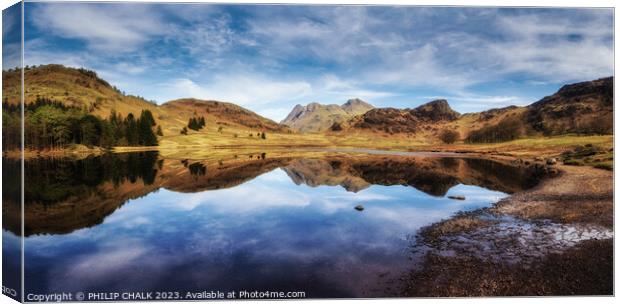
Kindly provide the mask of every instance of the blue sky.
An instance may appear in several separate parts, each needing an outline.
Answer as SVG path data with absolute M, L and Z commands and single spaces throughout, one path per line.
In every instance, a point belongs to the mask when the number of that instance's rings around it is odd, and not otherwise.
M 341 104 L 350 98 L 361 98 L 378 107 L 414 107 L 435 98 L 446 98 L 458 112 L 472 112 L 514 104 L 525 105 L 551 94 L 564 84 L 613 75 L 613 11 L 609 9 L 524 9 L 403 7 L 235 5 L 115 3 L 26 3 L 25 38 L 26 42 L 25 61 L 27 65 L 53 63 L 93 69 L 102 77 L 126 92 L 162 103 L 175 98 L 190 97 L 234 102 L 277 121 L 285 117 L 294 105 L 313 102 Z

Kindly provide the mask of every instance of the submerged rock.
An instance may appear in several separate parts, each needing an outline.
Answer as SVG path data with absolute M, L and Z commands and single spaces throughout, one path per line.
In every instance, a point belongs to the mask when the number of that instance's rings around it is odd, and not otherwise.
M 456 200 L 465 200 L 465 196 L 459 195 L 454 195 L 452 196 L 448 196 L 448 198 Z
M 547 165 L 553 165 L 557 163 L 557 160 L 554 158 L 550 158 L 546 160 Z
M 358 205 L 353 208 L 356 209 L 358 211 L 363 211 L 364 209 L 365 208 L 361 205 Z

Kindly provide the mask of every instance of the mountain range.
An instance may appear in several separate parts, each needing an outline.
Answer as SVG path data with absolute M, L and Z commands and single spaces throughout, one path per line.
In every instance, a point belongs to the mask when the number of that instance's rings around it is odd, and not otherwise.
M 563 86 L 559 91 L 527 106 L 510 106 L 478 112 L 461 114 L 453 110 L 445 99 L 435 100 L 412 109 L 375 108 L 332 127 L 329 132 L 334 134 L 356 132 L 386 133 L 393 136 L 414 134 L 420 138 L 438 138 L 442 131 L 449 130 L 456 132 L 459 138 L 476 142 L 495 142 L 524 136 L 573 134 L 613 134 L 613 76 L 590 81 L 582 82 Z
M 77 107 L 106 119 L 113 110 L 125 116 L 129 113 L 139 114 L 142 109 L 150 109 L 157 124 L 162 126 L 164 136 L 178 135 L 192 117 L 200 116 L 206 119 L 206 127 L 198 131 L 189 131 L 189 134 L 199 133 L 214 134 L 224 128 L 234 130 L 235 137 L 241 132 L 266 132 L 287 134 L 296 133 L 319 133 L 336 136 L 345 136 L 352 133 L 373 136 L 414 137 L 429 141 L 437 141 L 441 133 L 447 130 L 457 133 L 459 139 L 480 142 L 490 142 L 499 139 L 538 135 L 554 135 L 570 133 L 585 134 L 611 134 L 613 130 L 613 76 L 564 86 L 559 91 L 527 106 L 511 106 L 479 112 L 461 114 L 452 109 L 446 99 L 434 100 L 412 109 L 377 108 L 357 98 L 348 100 L 343 105 L 311 103 L 305 106 L 296 105 L 285 119 L 278 123 L 232 103 L 227 102 L 189 98 L 168 101 L 161 105 L 138 96 L 126 94 L 99 77 L 92 71 L 51 64 L 25 68 L 25 103 L 30 104 L 42 97 L 57 101 L 67 106 Z M 20 95 L 20 74 L 17 70 L 3 71 L 3 103 L 18 104 Z
M 297 104 L 284 120 L 279 123 L 289 126 L 293 130 L 303 133 L 327 131 L 335 123 L 342 123 L 358 115 L 361 115 L 374 108 L 373 106 L 360 99 L 355 98 L 348 101 L 341 105 L 332 104 L 324 105 L 315 102 L 304 106 Z

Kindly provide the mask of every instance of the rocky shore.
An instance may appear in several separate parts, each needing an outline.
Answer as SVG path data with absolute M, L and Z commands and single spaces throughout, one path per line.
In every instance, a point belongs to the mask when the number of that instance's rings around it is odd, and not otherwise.
M 406 279 L 405 296 L 449 296 L 578 295 L 613 295 L 613 172 L 592 167 L 555 165 L 559 174 L 555 177 L 546 179 L 533 188 L 510 196 L 488 208 L 459 214 L 451 218 L 422 229 L 417 237 L 413 250 L 416 263 Z

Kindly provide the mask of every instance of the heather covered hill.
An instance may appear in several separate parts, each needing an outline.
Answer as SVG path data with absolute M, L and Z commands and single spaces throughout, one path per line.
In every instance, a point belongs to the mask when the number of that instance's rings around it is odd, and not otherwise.
M 613 130 L 613 76 L 596 80 L 572 84 L 563 86 L 557 93 L 546 97 L 528 106 L 526 116 L 527 121 L 534 129 L 547 135 L 567 133 L 585 133 L 612 134 Z
M 448 103 L 445 99 L 438 99 L 440 100 L 435 100 L 422 105 L 416 108 L 411 113 L 421 121 L 429 122 L 448 121 L 452 121 L 459 118 L 460 114 L 452 109 Z
M 315 103 L 311 103 L 305 106 L 296 105 L 289 114 L 281 123 L 289 126 L 294 130 L 302 133 L 321 132 L 328 130 L 334 123 L 341 123 L 357 115 L 363 114 L 375 107 L 359 99 L 355 98 L 348 101 L 341 105 L 332 104 L 326 105 Z
M 469 142 L 476 143 L 483 142 L 487 143 L 494 142 L 506 141 L 528 136 L 575 134 L 582 135 L 613 134 L 613 77 L 577 83 L 563 86 L 559 91 L 536 102 L 526 107 L 518 107 L 496 110 L 497 114 L 492 121 L 484 124 L 480 128 L 469 127 L 470 131 L 464 139 Z
M 411 137 L 439 142 L 441 133 L 447 130 L 456 134 L 457 140 L 473 143 L 489 143 L 507 141 L 530 136 L 541 136 L 571 134 L 585 135 L 612 134 L 613 130 L 613 76 L 564 86 L 557 93 L 546 97 L 526 107 L 510 106 L 473 113 L 459 114 L 451 108 L 446 100 L 435 100 L 413 109 L 376 108 L 342 123 L 337 123 L 332 126 L 330 133 L 341 136 L 348 134 L 372 136 L 384 134 L 395 137 Z
M 351 127 L 368 130 L 385 132 L 390 134 L 399 133 L 415 133 L 420 131 L 433 129 L 438 125 L 458 119 L 461 115 L 452 109 L 446 100 L 441 99 L 429 102 L 413 109 L 378 108 L 369 111 L 364 114 L 351 119 L 348 123 Z

